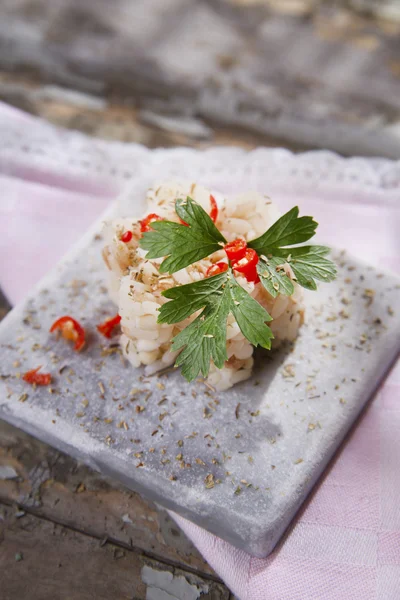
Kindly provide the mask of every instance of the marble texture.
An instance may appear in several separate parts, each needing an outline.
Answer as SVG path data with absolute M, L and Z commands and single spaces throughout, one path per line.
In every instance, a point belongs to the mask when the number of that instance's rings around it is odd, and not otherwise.
M 92 228 L 69 256 L 38 285 L 31 295 L 5 318 L 0 328 L 0 417 L 83 461 L 256 556 L 265 556 L 272 550 L 399 351 L 400 315 L 394 309 L 400 302 L 400 280 L 346 257 L 345 253 L 333 252 L 340 268 L 337 281 L 307 295 L 307 321 L 295 345 L 274 354 L 259 351 L 254 377 L 225 393 L 216 393 L 200 382 L 189 385 L 177 371 L 149 378 L 123 362 L 114 338 L 110 343 L 96 333 L 96 324 L 115 311 L 106 294 L 101 256 L 101 223 Z M 88 330 L 88 344 L 85 351 L 77 355 L 65 341 L 47 333 L 52 322 L 63 313 L 77 317 Z M 41 365 L 55 377 L 51 388 L 34 389 L 19 379 L 20 360 L 25 359 L 22 371 Z M 128 196 L 120 206 L 111 210 L 126 213 Z

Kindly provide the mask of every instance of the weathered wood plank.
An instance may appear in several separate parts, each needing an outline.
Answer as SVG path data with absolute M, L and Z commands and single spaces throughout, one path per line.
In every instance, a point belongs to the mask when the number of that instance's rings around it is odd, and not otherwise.
M 107 539 L 127 548 L 133 547 L 170 563 L 183 566 L 208 576 L 217 577 L 206 562 L 165 511 L 157 507 L 137 494 L 127 490 L 77 462 L 4 422 L 0 421 L 0 465 L 9 467 L 17 473 L 17 478 L 0 478 L 0 501 L 11 503 L 52 521 L 86 533 L 101 540 Z
M 171 567 L 163 562 L 152 560 L 134 551 L 128 551 L 109 543 L 103 544 L 93 538 L 34 516 L 0 504 L 0 569 L 1 575 L 0 592 L 2 600 L 55 600 L 93 600 L 125 599 L 130 600 L 155 600 L 159 598 L 175 598 L 179 600 L 198 596 L 205 600 L 229 600 L 229 592 L 224 585 Z
M 326 147 L 348 154 L 373 154 L 400 157 L 400 19 L 394 2 L 365 0 L 330 2 L 326 0 L 206 0 L 143 0 L 133 3 L 128 0 L 90 2 L 54 0 L 51 4 L 43 0 L 4 0 L 0 7 L 0 68 L 10 72 L 33 72 L 42 81 L 90 93 L 111 109 L 111 104 L 133 106 L 138 123 L 160 123 L 179 137 L 185 130 L 189 137 L 208 137 L 211 123 L 240 127 L 258 134 L 260 140 L 268 136 L 302 146 Z M 108 136 L 105 126 L 101 135 Z M 140 126 L 135 134 L 140 137 Z

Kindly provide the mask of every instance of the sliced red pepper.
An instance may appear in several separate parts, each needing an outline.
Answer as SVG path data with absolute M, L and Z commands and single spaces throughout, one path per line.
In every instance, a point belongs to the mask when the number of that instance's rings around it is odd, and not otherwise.
M 218 218 L 218 209 L 216 201 L 212 194 L 211 196 L 210 194 L 210 202 L 211 206 L 210 217 L 215 224 Z
M 229 260 L 234 263 L 245 257 L 246 254 L 247 244 L 245 240 L 241 238 L 238 238 L 233 241 L 228 243 L 223 247 L 227 255 Z
M 255 250 L 251 248 L 247 248 L 246 251 L 245 256 L 237 262 L 232 265 L 234 269 L 238 272 L 243 274 L 249 282 L 253 282 L 258 283 L 260 280 L 256 268 L 259 258 Z
M 34 385 L 46 386 L 50 384 L 52 380 L 52 377 L 50 373 L 37 373 L 42 367 L 40 366 L 27 372 L 23 375 L 22 379 L 29 384 Z
M 218 209 L 217 204 L 215 198 L 211 195 L 210 194 L 210 199 L 211 209 L 209 215 L 212 220 L 215 224 L 218 218 Z M 180 223 L 185 226 L 190 226 L 186 222 L 181 219 L 180 218 Z
M 152 214 L 147 215 L 144 219 L 140 221 L 141 228 L 141 232 L 147 232 L 151 230 L 151 228 L 150 224 L 155 221 L 160 221 L 164 219 L 155 213 L 150 213 Z
M 219 262 L 214 264 L 209 267 L 206 273 L 206 277 L 210 277 L 225 272 L 228 268 L 228 264 L 224 262 Z
M 69 316 L 63 316 L 55 321 L 51 327 L 50 330 L 51 333 L 59 329 L 60 329 L 63 337 L 68 340 L 74 341 L 75 343 L 74 349 L 77 351 L 81 350 L 85 344 L 85 331 L 78 321 Z
M 121 319 L 120 315 L 117 314 L 113 317 L 107 318 L 103 323 L 97 326 L 98 331 L 104 336 L 108 338 L 110 338 L 112 334 L 114 328 L 120 323 Z
M 124 233 L 121 237 L 120 240 L 125 243 L 129 243 L 132 239 L 133 235 L 132 231 L 129 230 L 125 232 Z

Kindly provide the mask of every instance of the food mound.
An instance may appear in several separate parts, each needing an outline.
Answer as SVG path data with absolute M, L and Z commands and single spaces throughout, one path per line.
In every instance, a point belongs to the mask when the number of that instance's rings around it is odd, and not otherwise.
M 315 232 L 316 224 L 311 217 L 298 217 L 297 207 L 282 216 L 268 197 L 251 192 L 217 202 L 210 191 L 198 185 L 171 182 L 150 188 L 147 193 L 147 210 L 144 217 L 118 219 L 106 224 L 103 257 L 109 272 L 109 293 L 118 307 L 122 333 L 120 342 L 124 355 L 135 368 L 145 364 L 145 374 L 149 375 L 175 364 L 182 367 L 182 374 L 190 381 L 200 376 L 218 390 L 225 390 L 251 376 L 254 346 L 275 347 L 285 340 L 294 341 L 304 318 L 303 288 L 316 289 L 314 278 L 326 281 L 333 279 L 335 272 L 334 266 L 325 256 L 329 250 L 321 246 L 307 246 L 287 247 L 308 240 Z

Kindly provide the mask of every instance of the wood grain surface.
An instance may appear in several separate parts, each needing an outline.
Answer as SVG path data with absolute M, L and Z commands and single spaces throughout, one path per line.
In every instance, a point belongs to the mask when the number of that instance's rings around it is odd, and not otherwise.
M 202 599 L 215 600 L 229 600 L 229 591 L 220 583 L 194 575 L 160 561 L 149 558 L 138 552 L 127 551 L 115 544 L 101 542 L 90 536 L 20 510 L 0 504 L 0 548 L 1 600 L 22 600 L 26 598 L 45 600 L 136 600 L 177 599 L 195 597 L 195 591 Z M 184 596 L 181 591 L 192 592 L 191 596 Z

